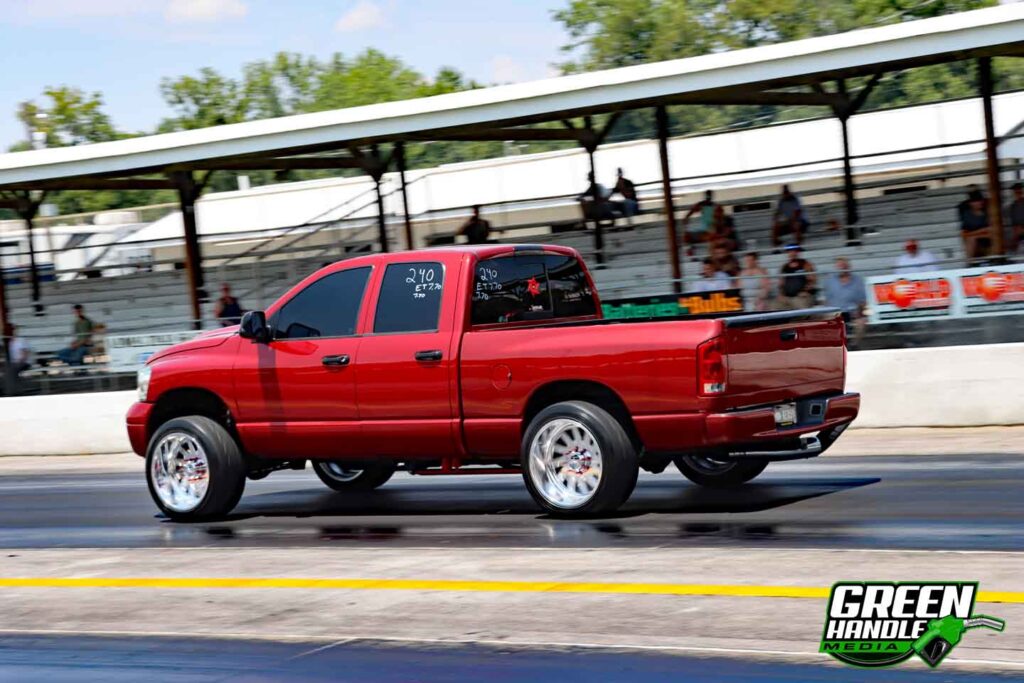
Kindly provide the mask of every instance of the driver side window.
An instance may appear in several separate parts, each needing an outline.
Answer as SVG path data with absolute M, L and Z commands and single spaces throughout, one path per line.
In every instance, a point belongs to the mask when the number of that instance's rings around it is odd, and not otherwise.
M 314 282 L 301 291 L 285 304 L 276 315 L 273 326 L 275 339 L 295 339 L 351 336 L 355 334 L 359 314 L 371 268 L 361 267 L 332 273 Z

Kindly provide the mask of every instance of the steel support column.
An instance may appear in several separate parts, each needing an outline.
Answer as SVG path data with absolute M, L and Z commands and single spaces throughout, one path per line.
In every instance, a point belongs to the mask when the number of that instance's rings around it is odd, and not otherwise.
M 993 253 L 1001 256 L 1004 252 L 1004 243 L 1001 188 L 997 150 L 998 146 L 994 129 L 994 120 L 992 103 L 993 85 L 991 58 L 983 57 L 978 59 L 979 88 L 983 103 L 986 150 L 986 166 L 989 195 L 989 224 L 991 230 Z
M 197 184 L 192 172 L 175 172 L 170 175 L 177 186 L 184 231 L 185 243 L 186 267 L 189 284 L 189 289 L 193 327 L 198 330 L 202 328 L 202 301 L 205 297 L 201 249 L 199 242 L 195 212 L 195 203 L 202 191 L 202 186 Z
M 30 192 L 18 193 L 16 203 L 18 216 L 25 222 L 29 257 L 29 274 L 31 290 L 31 296 L 35 313 L 38 315 L 42 314 L 43 308 L 40 303 L 41 295 L 39 276 L 34 241 L 34 221 L 43 197 L 33 200 Z
M 658 106 L 656 110 L 656 124 L 662 179 L 662 185 L 666 228 L 672 272 L 673 284 L 673 291 L 678 294 L 682 292 L 682 279 L 683 275 L 679 252 L 679 242 L 676 225 L 675 210 L 671 181 L 670 162 L 667 143 L 668 143 L 669 129 L 667 110 L 664 106 Z
M 381 251 L 385 253 L 389 251 L 388 238 L 386 228 L 386 221 L 385 217 L 383 196 L 381 188 L 381 177 L 374 177 L 376 192 L 377 218 L 379 236 L 379 240 Z
M 603 226 L 601 214 L 604 198 L 599 196 L 597 188 L 597 182 L 595 156 L 595 148 L 589 145 L 586 149 L 588 156 L 590 172 L 590 176 L 592 180 L 591 187 L 592 211 L 594 211 L 594 232 L 593 237 L 594 241 L 595 259 L 596 263 L 601 264 L 605 263 Z
M 846 214 L 846 233 L 848 246 L 860 244 L 860 233 L 858 225 L 859 219 L 859 214 L 856 196 L 856 189 L 853 175 L 848 126 L 849 116 L 839 116 L 842 134 L 843 158 L 843 180 Z
M 399 175 L 400 185 L 400 190 L 403 207 L 404 222 L 406 249 L 413 250 L 414 246 L 412 226 L 407 193 L 406 170 L 406 163 L 404 143 L 398 142 L 395 146 L 394 154 Z

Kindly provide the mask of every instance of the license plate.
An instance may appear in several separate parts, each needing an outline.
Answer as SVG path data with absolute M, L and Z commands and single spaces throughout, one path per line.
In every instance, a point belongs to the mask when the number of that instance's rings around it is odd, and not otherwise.
M 785 404 L 774 406 L 774 415 L 776 426 L 789 426 L 795 424 L 797 420 L 797 412 L 795 404 Z

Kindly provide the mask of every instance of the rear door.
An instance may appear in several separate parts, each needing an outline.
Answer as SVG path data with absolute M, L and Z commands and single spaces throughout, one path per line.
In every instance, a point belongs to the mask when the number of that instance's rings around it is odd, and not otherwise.
M 358 358 L 360 339 L 356 334 L 372 269 L 366 266 L 332 272 L 306 286 L 283 305 L 269 320 L 275 337 L 266 345 L 242 339 L 234 371 L 237 427 L 249 451 L 268 457 L 341 457 L 360 454 L 359 429 L 354 366 Z
M 377 277 L 377 298 L 373 306 L 367 334 L 362 338 L 356 374 L 363 442 L 368 454 L 404 458 L 432 458 L 448 456 L 456 453 L 457 421 L 457 394 L 455 390 L 456 354 L 454 315 L 459 287 L 460 259 L 435 260 L 418 254 L 419 259 L 389 264 Z

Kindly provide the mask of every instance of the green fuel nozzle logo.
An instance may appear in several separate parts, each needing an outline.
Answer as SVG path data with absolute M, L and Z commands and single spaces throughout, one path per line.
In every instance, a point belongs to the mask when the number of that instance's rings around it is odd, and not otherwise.
M 893 665 L 918 655 L 931 667 L 938 666 L 970 629 L 984 628 L 1002 632 L 1006 622 L 995 617 L 973 614 L 978 582 L 838 582 L 831 589 L 820 650 L 843 662 L 860 667 L 881 667 Z
M 1005 621 L 985 615 L 976 615 L 967 619 L 962 619 L 952 615 L 948 615 L 942 618 L 929 621 L 925 633 L 912 643 L 912 649 L 932 667 L 936 667 L 958 643 L 966 630 L 974 628 L 988 628 L 1001 632 L 1005 627 Z

